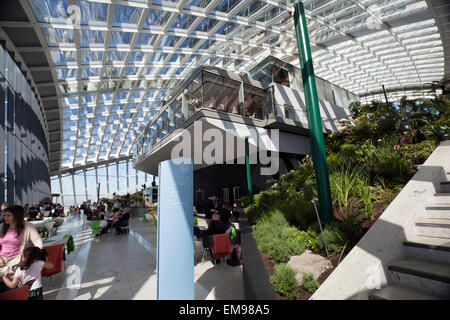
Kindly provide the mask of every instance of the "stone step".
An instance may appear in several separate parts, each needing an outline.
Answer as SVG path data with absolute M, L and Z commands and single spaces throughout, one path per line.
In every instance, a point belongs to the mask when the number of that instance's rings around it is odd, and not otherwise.
M 403 243 L 403 251 L 405 256 L 431 260 L 441 262 L 450 263 L 450 239 L 419 236 L 418 236 L 410 237 L 405 241 Z
M 391 261 L 388 265 L 389 277 L 392 283 L 413 287 L 422 290 L 435 294 L 443 295 L 448 298 L 450 298 L 450 264 L 446 263 L 414 258 L 409 258 L 405 257 L 397 260 Z
M 450 181 L 444 181 L 446 182 L 441 182 L 440 185 L 440 192 L 443 193 L 450 193 Z
M 450 207 L 450 194 L 448 193 L 435 193 L 433 196 L 433 201 L 432 199 L 433 204 L 438 205 L 449 205 Z
M 450 205 L 446 206 L 446 205 L 436 205 L 432 206 L 427 206 L 425 207 L 426 213 L 426 217 L 429 219 L 450 219 Z
M 434 294 L 412 287 L 404 286 L 397 284 L 391 284 L 379 290 L 375 290 L 369 294 L 369 299 L 376 300 L 446 300 L 447 298 L 442 295 Z
M 442 219 L 434 219 L 422 218 L 415 222 L 416 233 L 417 235 L 433 237 L 444 238 L 450 238 L 450 220 Z

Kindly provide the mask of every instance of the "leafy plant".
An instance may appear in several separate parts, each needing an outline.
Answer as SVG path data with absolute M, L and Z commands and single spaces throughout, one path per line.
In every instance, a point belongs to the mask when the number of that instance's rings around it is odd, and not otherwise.
M 279 208 L 283 213 L 287 221 L 292 225 L 304 230 L 316 219 L 316 215 L 315 211 L 314 206 L 310 201 L 306 201 L 300 197 L 281 202 Z
M 302 284 L 303 286 L 308 292 L 313 293 L 320 287 L 320 285 L 318 281 L 314 279 L 313 275 L 310 273 L 304 273 L 303 276 L 303 280 Z
M 330 178 L 330 186 L 333 202 L 337 202 L 341 207 L 347 207 L 348 205 L 349 197 L 356 194 L 356 188 L 365 185 L 365 181 L 362 175 L 361 169 L 357 168 L 352 168 L 348 166 L 330 173 L 329 180 Z
M 274 275 L 270 277 L 270 281 L 273 286 L 275 291 L 291 299 L 298 299 L 298 293 L 300 288 L 298 283 L 295 277 L 295 271 L 290 267 L 285 264 L 276 264 L 274 267 Z
M 275 263 L 286 262 L 294 255 L 299 255 L 303 253 L 305 249 L 304 243 L 296 241 L 296 234 L 300 231 L 294 227 L 290 227 L 283 214 L 278 210 L 274 210 L 259 221 L 258 221 L 253 230 L 253 235 L 257 243 L 258 249 L 260 252 L 269 254 L 270 259 Z
M 247 208 L 250 204 L 250 197 L 248 196 L 242 196 L 240 199 L 241 205 L 243 208 Z
M 434 141 L 426 140 L 420 143 L 414 144 L 407 144 L 401 147 L 398 151 L 401 155 L 414 164 L 423 164 L 426 160 L 434 150 L 436 146 Z

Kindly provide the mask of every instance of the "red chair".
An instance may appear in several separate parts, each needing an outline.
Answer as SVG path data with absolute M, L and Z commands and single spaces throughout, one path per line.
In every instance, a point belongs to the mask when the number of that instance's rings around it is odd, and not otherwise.
M 22 287 L 7 291 L 0 294 L 0 300 L 28 300 L 29 287 L 26 285 L 22 286 Z
M 52 263 L 54 267 L 50 269 L 44 268 L 42 270 L 41 275 L 44 277 L 49 277 L 53 275 L 62 271 L 63 244 L 58 244 L 52 246 L 44 247 L 48 254 L 48 260 Z
M 213 240 L 214 244 L 213 245 L 213 249 L 214 259 L 220 259 L 227 256 L 227 255 L 231 254 L 231 252 L 229 236 L 226 232 L 222 234 L 217 234 L 213 235 Z

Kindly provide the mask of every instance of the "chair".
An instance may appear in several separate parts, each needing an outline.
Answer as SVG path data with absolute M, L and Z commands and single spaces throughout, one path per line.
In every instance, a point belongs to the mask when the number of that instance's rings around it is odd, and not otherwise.
M 48 260 L 52 263 L 54 267 L 50 269 L 46 268 L 43 268 L 41 274 L 44 277 L 49 277 L 53 275 L 62 271 L 62 266 L 63 248 L 64 244 L 60 243 L 55 245 L 44 247 L 48 254 Z
M 93 222 L 92 220 L 90 226 L 92 230 L 92 234 L 94 234 L 96 236 L 101 236 L 101 233 L 100 220 L 94 220 Z
M 214 245 L 213 243 L 213 248 L 214 260 L 218 260 L 231 254 L 230 241 L 228 233 L 225 233 L 221 234 L 217 234 L 213 235 L 213 239 Z
M 120 230 L 125 233 L 129 233 L 129 220 L 127 220 L 127 224 L 123 226 L 119 226 Z
M 0 294 L 0 300 L 28 300 L 29 287 L 26 285 L 22 286 L 22 287 L 11 290 L 1 293 Z

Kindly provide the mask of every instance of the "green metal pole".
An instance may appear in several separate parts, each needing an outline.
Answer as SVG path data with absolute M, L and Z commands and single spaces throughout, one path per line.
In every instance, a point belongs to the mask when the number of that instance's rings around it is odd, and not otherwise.
M 312 157 L 314 168 L 315 168 L 321 219 L 325 224 L 334 220 L 330 188 L 326 154 L 323 135 L 320 111 L 310 46 L 304 7 L 302 2 L 297 1 L 294 5 L 294 18 L 296 33 L 297 43 L 299 51 L 299 57 L 304 89 L 309 127 L 310 135 Z
M 97 204 L 99 201 L 100 187 L 100 183 L 98 183 L 97 196 Z
M 245 157 L 246 167 L 247 179 L 248 189 L 249 193 L 250 203 L 253 204 L 252 191 L 251 171 L 250 167 L 249 154 L 249 146 L 248 137 L 246 137 L 245 140 Z

